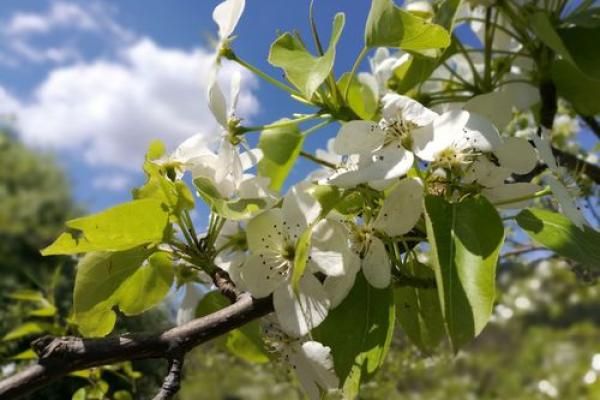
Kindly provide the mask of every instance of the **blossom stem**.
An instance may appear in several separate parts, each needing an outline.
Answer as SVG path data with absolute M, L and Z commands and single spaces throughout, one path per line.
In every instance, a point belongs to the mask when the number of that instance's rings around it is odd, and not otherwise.
M 349 90 L 352 82 L 360 64 L 364 58 L 367 54 L 369 49 L 368 47 L 364 46 L 358 56 L 351 70 L 349 78 L 346 83 L 343 96 L 344 101 L 346 101 L 348 96 Z
M 548 195 L 552 193 L 550 187 L 545 187 L 545 188 L 541 190 L 530 195 L 522 196 L 514 198 L 493 203 L 494 206 L 498 206 L 505 205 L 518 202 L 529 200 L 541 197 Z
M 309 128 L 302 132 L 304 137 L 308 137 L 310 135 L 314 133 L 318 130 L 328 125 L 334 121 L 333 119 L 329 118 L 328 119 L 317 124 Z
M 324 166 L 328 168 L 335 169 L 336 165 L 321 159 L 309 153 L 304 151 L 300 151 L 300 156 L 301 156 L 316 163 Z
M 239 128 L 237 133 L 242 134 L 250 132 L 254 132 L 272 129 L 287 127 L 303 122 L 319 118 L 328 118 L 332 117 L 328 114 L 309 114 L 297 118 L 285 120 L 269 124 L 256 126 L 242 127 Z
M 302 97 L 302 94 L 294 89 L 283 83 L 273 78 L 254 66 L 241 59 L 235 54 L 230 54 L 229 59 L 236 62 L 247 69 L 273 85 L 285 91 L 294 96 Z

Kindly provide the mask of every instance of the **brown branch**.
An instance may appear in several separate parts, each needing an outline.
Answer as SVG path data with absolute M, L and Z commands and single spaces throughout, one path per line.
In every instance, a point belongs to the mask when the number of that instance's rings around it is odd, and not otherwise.
M 139 359 L 160 358 L 171 360 L 181 357 L 196 346 L 246 324 L 271 312 L 273 308 L 271 298 L 254 300 L 249 294 L 241 294 L 235 303 L 214 313 L 158 334 L 131 334 L 99 339 L 84 339 L 76 337 L 56 337 L 45 336 L 31 344 L 39 357 L 38 362 L 24 370 L 0 382 L 0 399 L 13 399 L 30 393 L 71 372 L 108 364 Z M 172 360 L 169 375 L 171 375 L 175 367 Z M 174 376 L 167 376 L 166 380 L 175 378 Z
M 600 123 L 595 117 L 591 116 L 581 116 L 581 117 L 586 123 L 589 127 L 592 132 L 600 139 Z
M 170 360 L 169 363 L 168 373 L 164 380 L 163 384 L 159 392 L 152 400 L 166 400 L 170 399 L 179 391 L 181 383 L 181 377 L 182 373 L 184 356 L 182 354 L 181 356 L 177 356 Z

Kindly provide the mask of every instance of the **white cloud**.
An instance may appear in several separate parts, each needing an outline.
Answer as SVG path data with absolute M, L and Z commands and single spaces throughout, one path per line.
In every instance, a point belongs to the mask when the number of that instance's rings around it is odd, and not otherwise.
M 189 136 L 199 131 L 205 134 L 208 142 L 218 137 L 218 130 L 206 102 L 206 81 L 212 56 L 206 50 L 198 49 L 187 51 L 162 48 L 149 39 L 143 39 L 124 49 L 117 60 L 82 63 L 54 69 L 35 91 L 32 100 L 20 104 L 13 99 L 13 107 L 18 107 L 18 128 L 25 142 L 31 145 L 76 153 L 91 165 L 117 166 L 133 170 L 139 170 L 148 143 L 155 138 L 163 140 L 172 148 Z M 240 116 L 248 118 L 258 111 L 258 102 L 250 91 L 257 84 L 253 77 L 242 71 L 242 90 L 238 110 Z M 224 66 L 222 75 L 230 75 L 235 66 L 229 64 Z
M 0 63 L 6 66 L 17 66 L 20 60 L 37 63 L 49 62 L 60 64 L 81 59 L 80 52 L 77 46 L 79 37 L 70 35 L 66 40 L 49 34 L 57 30 L 91 34 L 105 42 L 117 47 L 131 43 L 136 39 L 136 35 L 116 22 L 114 18 L 117 9 L 112 8 L 106 3 L 92 1 L 85 3 L 85 7 L 75 3 L 63 1 L 54 1 L 47 10 L 40 12 L 16 12 L 7 21 L 0 21 L 0 49 L 4 47 L 4 52 L 14 57 L 12 63 L 6 62 L 6 57 L 0 57 Z M 37 38 L 44 38 L 44 45 L 34 44 Z

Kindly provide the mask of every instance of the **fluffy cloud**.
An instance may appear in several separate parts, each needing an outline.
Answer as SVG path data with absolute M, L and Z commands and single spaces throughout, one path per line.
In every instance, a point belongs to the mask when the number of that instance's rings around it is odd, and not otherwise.
M 210 66 L 211 54 L 203 49 L 187 51 L 162 48 L 149 39 L 143 39 L 124 49 L 116 60 L 81 63 L 52 70 L 45 81 L 39 85 L 29 102 L 17 102 L 0 89 L 0 102 L 3 94 L 17 115 L 17 127 L 26 143 L 36 147 L 49 148 L 76 153 L 91 165 L 115 166 L 133 170 L 139 169 L 147 144 L 154 138 L 163 140 L 172 148 L 191 135 L 200 132 L 205 134 L 208 143 L 218 137 L 218 130 L 206 102 L 206 78 Z M 238 110 L 240 116 L 247 118 L 258 112 L 258 102 L 250 91 L 257 83 L 248 73 L 242 73 L 242 90 Z M 227 64 L 223 70 L 223 78 L 229 76 L 235 67 Z M 227 83 L 223 81 L 226 93 L 228 92 Z
M 78 4 L 64 1 L 53 1 L 47 10 L 40 12 L 16 12 L 8 19 L 0 22 L 0 50 L 12 57 L 0 56 L 0 63 L 9 67 L 15 67 L 24 61 L 38 63 L 50 62 L 60 64 L 72 61 L 81 61 L 81 56 L 77 47 L 79 36 L 61 40 L 49 34 L 58 30 L 81 33 L 103 38 L 118 46 L 130 43 L 136 39 L 136 35 L 116 22 L 114 18 L 116 10 L 106 3 L 91 1 L 82 6 Z M 36 39 L 44 38 L 42 46 Z M 57 43 L 47 43 L 50 37 L 50 42 L 59 40 Z

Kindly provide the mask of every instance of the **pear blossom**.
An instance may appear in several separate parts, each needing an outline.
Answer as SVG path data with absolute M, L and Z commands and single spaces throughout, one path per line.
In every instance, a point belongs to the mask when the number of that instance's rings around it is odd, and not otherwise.
M 330 306 L 330 302 L 321 282 L 312 274 L 317 271 L 327 275 L 341 275 L 345 273 L 346 260 L 352 256 L 347 240 L 339 240 L 338 235 L 320 235 L 323 231 L 327 233 L 327 226 L 337 222 L 326 220 L 316 223 L 321 209 L 319 203 L 303 190 L 303 186 L 294 186 L 284 198 L 281 209 L 271 209 L 260 214 L 249 221 L 246 229 L 248 247 L 251 253 L 242 267 L 241 276 L 247 288 L 254 297 L 261 298 L 273 294 L 273 302 L 275 313 L 283 331 L 290 336 L 297 337 L 303 336 L 325 319 Z M 296 291 L 292 286 L 291 278 L 293 273 L 295 252 L 298 240 L 304 231 L 315 223 L 314 232 L 315 239 L 311 244 L 307 266 Z
M 339 379 L 334 370 L 333 360 L 330 348 L 317 341 L 294 338 L 287 335 L 278 327 L 276 323 L 269 323 L 265 332 L 267 340 L 274 352 L 276 352 L 285 363 L 290 365 L 298 380 L 303 388 L 308 399 L 313 400 L 318 400 L 322 398 L 321 393 L 336 389 L 339 385 Z
M 214 260 L 215 265 L 228 273 L 231 280 L 239 290 L 244 291 L 246 290 L 243 279 L 241 277 L 241 268 L 245 260 L 247 248 L 245 233 L 242 229 L 239 222 L 228 220 L 223 225 L 219 234 L 215 242 L 215 248 L 219 251 Z
M 217 63 L 218 63 L 221 52 L 228 48 L 231 37 L 240 19 L 245 7 L 245 0 L 225 0 L 214 8 L 212 15 L 212 17 L 219 29 L 218 34 L 218 42 L 216 48 L 217 49 L 216 58 Z
M 410 60 L 410 54 L 401 52 L 399 52 L 395 55 L 390 55 L 389 50 L 386 48 L 381 47 L 376 50 L 374 55 L 369 61 L 371 72 L 377 85 L 377 91 L 375 91 L 378 97 L 383 95 L 389 91 L 387 85 L 388 81 L 393 75 L 395 70 L 399 68 Z M 361 75 L 359 74 L 359 80 Z

